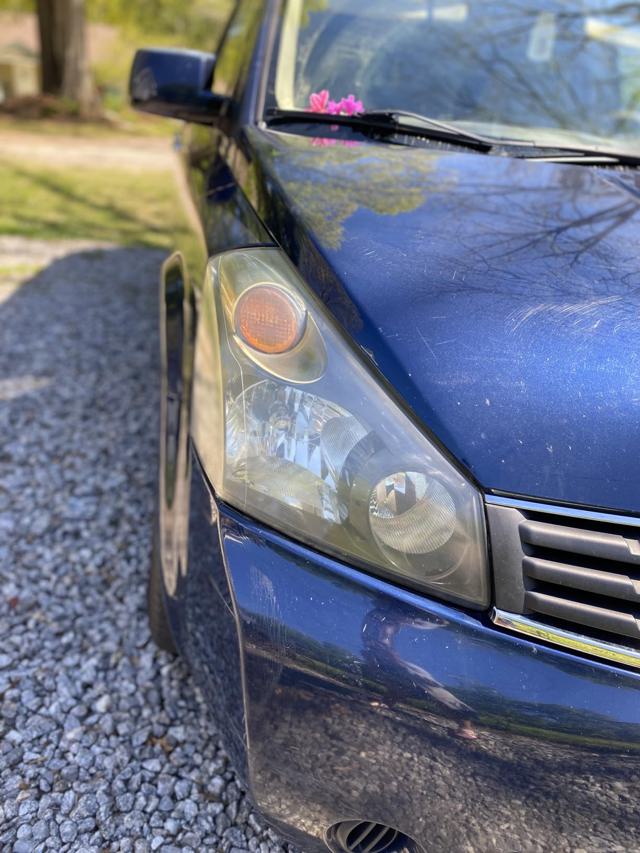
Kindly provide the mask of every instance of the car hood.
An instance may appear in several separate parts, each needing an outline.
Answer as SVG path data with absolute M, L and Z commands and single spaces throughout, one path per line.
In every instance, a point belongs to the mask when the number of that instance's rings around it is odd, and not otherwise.
M 249 138 L 253 161 L 251 192 L 266 225 L 348 333 L 368 354 L 421 420 L 488 491 L 640 513 L 640 173 L 402 146 L 320 140 L 298 135 L 253 130 Z

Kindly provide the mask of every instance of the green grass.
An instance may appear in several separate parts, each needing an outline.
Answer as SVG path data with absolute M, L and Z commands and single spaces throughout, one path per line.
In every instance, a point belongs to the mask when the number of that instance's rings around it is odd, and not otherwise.
M 114 169 L 56 167 L 0 158 L 0 233 L 43 239 L 84 239 L 128 245 L 141 245 L 168 249 L 188 238 L 189 230 L 178 196 L 175 176 L 169 171 L 147 171 L 143 173 Z
M 120 139 L 125 142 L 133 136 L 166 138 L 172 136 L 180 126 L 180 122 L 134 111 L 129 107 L 124 107 L 117 113 L 110 113 L 105 121 L 80 120 L 59 118 L 30 118 L 0 113 L 0 132 L 16 132 L 36 134 L 40 137 L 72 136 L 82 139 L 104 138 L 116 141 Z

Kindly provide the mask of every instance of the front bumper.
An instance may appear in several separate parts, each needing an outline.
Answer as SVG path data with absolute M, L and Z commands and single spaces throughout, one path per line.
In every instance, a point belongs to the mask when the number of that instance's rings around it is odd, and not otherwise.
M 179 642 L 212 703 L 229 748 L 258 808 L 277 829 L 307 851 L 324 850 L 325 831 L 338 820 L 363 819 L 389 824 L 408 834 L 428 851 L 640 851 L 640 828 L 636 795 L 640 778 L 640 676 L 498 631 L 487 620 L 397 588 L 295 544 L 216 502 L 195 464 L 193 481 L 189 567 L 170 610 Z

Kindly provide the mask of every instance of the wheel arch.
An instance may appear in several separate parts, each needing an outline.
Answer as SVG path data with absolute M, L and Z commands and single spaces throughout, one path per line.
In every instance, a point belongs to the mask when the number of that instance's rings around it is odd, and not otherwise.
M 188 526 L 190 469 L 189 433 L 195 328 L 195 315 L 194 293 L 185 259 L 181 252 L 174 252 L 164 263 L 161 270 L 159 293 L 159 329 L 161 372 L 159 473 L 158 490 L 159 554 L 165 590 L 169 596 L 175 595 L 179 578 L 186 570 Z

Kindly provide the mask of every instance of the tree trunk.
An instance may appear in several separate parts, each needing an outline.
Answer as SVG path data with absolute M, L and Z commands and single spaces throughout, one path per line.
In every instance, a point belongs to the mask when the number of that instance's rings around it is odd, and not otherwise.
M 92 90 L 87 58 L 84 0 L 37 0 L 37 7 L 41 52 L 41 76 L 43 93 L 71 100 L 78 104 L 81 113 L 87 113 L 91 106 Z

